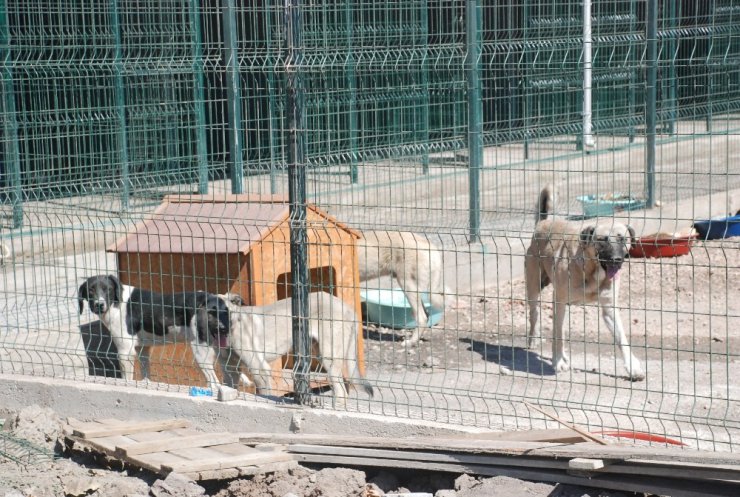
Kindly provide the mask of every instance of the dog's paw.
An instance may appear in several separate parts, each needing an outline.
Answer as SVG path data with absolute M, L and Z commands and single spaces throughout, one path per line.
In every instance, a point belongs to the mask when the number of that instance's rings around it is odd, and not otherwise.
M 570 370 L 569 358 L 566 356 L 561 356 L 553 358 L 553 367 L 556 372 L 562 372 Z
M 535 350 L 538 350 L 542 348 L 543 340 L 541 336 L 533 336 L 528 338 L 527 344 L 527 348 Z
M 642 381 L 646 378 L 646 374 L 639 364 L 636 367 L 633 362 L 631 370 L 627 367 L 628 378 L 632 381 Z

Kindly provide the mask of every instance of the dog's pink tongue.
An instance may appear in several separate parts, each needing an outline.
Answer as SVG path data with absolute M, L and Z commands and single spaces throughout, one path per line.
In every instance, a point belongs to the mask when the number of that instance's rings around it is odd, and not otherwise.
M 606 269 L 606 274 L 608 279 L 612 279 L 617 275 L 620 270 L 620 268 L 616 266 L 608 266 Z
M 220 348 L 227 348 L 228 346 L 228 335 L 218 335 L 218 344 Z

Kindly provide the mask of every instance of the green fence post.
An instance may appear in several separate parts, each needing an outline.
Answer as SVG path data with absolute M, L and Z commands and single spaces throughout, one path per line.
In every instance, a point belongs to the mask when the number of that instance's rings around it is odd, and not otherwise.
M 193 72 L 194 78 L 195 122 L 196 151 L 198 167 L 198 193 L 203 194 L 208 193 L 209 184 L 206 129 L 205 110 L 203 59 L 202 54 L 202 39 L 200 19 L 200 0 L 191 0 L 190 16 L 192 35 Z
M 636 111 L 636 95 L 637 71 L 636 66 L 639 67 L 637 59 L 637 51 L 634 47 L 630 47 L 629 54 L 629 59 L 628 100 L 628 137 L 629 143 L 634 143 L 636 133 L 635 129 Z M 632 0 L 629 5 L 630 29 L 630 34 L 635 33 L 637 16 L 635 6 L 636 0 Z
M 306 184 L 304 90 L 301 64 L 303 63 L 303 41 L 301 7 L 301 0 L 286 0 L 285 7 L 286 54 L 285 58 L 286 84 L 286 134 L 289 175 L 289 203 L 292 300 L 292 339 L 294 354 L 294 385 L 295 399 L 298 404 L 308 404 L 310 400 L 310 388 L 309 377 L 312 349 L 308 329 L 308 309 L 309 284 L 307 257 Z
M 428 54 L 428 45 L 429 41 L 428 36 L 429 27 L 428 22 L 428 1 L 422 0 L 421 9 L 421 17 L 422 35 L 421 44 L 422 48 L 421 75 L 421 80 L 423 95 L 423 99 L 421 109 L 421 125 L 422 155 L 422 170 L 423 174 L 428 174 L 429 168 L 429 151 L 430 105 L 428 64 L 427 58 Z
M 265 19 L 266 17 L 265 36 L 266 45 L 268 48 L 267 63 L 267 82 L 269 113 L 269 138 L 270 160 L 270 194 L 277 194 L 277 173 L 276 160 L 280 155 L 278 132 L 279 128 L 278 120 L 275 115 L 278 109 L 277 102 L 275 95 L 275 65 L 270 56 L 276 48 L 272 46 L 272 5 L 268 1 L 265 5 Z
M 7 5 L 5 0 L 0 0 L 0 59 L 2 66 L 1 82 L 3 95 L 2 104 L 2 115 L 4 134 L 7 144 L 5 154 L 5 172 L 8 184 L 12 209 L 12 228 L 21 228 L 23 221 L 23 212 L 20 155 L 18 136 L 18 128 L 15 103 L 15 96 L 11 63 L 10 31 L 7 13 Z
M 481 44 L 481 8 L 477 0 L 467 0 L 466 8 L 467 25 L 466 29 L 467 47 L 466 69 L 468 97 L 467 101 L 468 109 L 468 137 L 469 163 L 469 223 L 470 243 L 480 241 L 480 189 L 479 182 L 483 156 L 482 137 L 482 110 L 480 72 Z
M 222 0 L 223 33 L 226 59 L 225 63 L 226 75 L 228 119 L 229 159 L 231 190 L 234 194 L 243 193 L 244 186 L 243 181 L 244 175 L 242 151 L 242 140 L 241 125 L 242 121 L 241 102 L 241 92 L 238 56 L 236 19 L 234 0 Z
M 130 168 L 128 153 L 128 134 L 125 103 L 126 97 L 123 74 L 122 49 L 122 40 L 118 4 L 118 0 L 110 0 L 111 27 L 114 39 L 114 61 L 113 68 L 115 105 L 118 123 L 118 147 L 122 186 L 121 201 L 121 208 L 123 212 L 129 209 L 129 199 L 131 191 Z
M 348 124 L 349 129 L 350 169 L 350 179 L 352 184 L 356 184 L 359 180 L 358 175 L 358 133 L 356 95 L 356 83 L 355 66 L 352 48 L 353 46 L 353 18 L 354 6 L 351 0 L 345 1 L 345 27 L 347 35 L 347 66 L 345 74 L 347 89 L 349 93 Z
M 655 176 L 656 142 L 657 74 L 658 70 L 657 59 L 657 20 L 658 15 L 657 0 L 647 0 L 646 13 L 647 73 L 645 117 L 646 125 L 646 184 L 647 208 L 655 207 Z
M 667 80 L 667 87 L 668 127 L 667 132 L 671 135 L 675 134 L 675 129 L 677 117 L 677 88 L 676 67 L 675 63 L 677 47 L 677 30 L 678 26 L 677 19 L 677 0 L 670 0 L 668 7 L 668 17 L 667 21 L 669 34 L 668 39 L 668 54 L 670 58 L 668 62 Z

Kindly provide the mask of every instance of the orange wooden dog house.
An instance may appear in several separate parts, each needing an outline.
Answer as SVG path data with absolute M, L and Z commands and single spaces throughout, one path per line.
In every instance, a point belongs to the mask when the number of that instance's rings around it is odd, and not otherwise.
M 285 197 L 244 195 L 210 196 L 189 195 L 185 196 L 167 196 L 153 214 L 107 249 L 117 254 L 119 277 L 123 283 L 160 292 L 171 292 L 200 290 L 221 294 L 230 292 L 239 294 L 247 305 L 265 305 L 291 295 L 289 209 Z M 307 211 L 308 259 L 311 291 L 326 291 L 341 298 L 355 308 L 359 319 L 361 315 L 360 305 L 358 259 L 356 243 L 359 234 L 310 204 Z M 150 358 L 150 379 L 154 381 L 190 385 L 205 385 L 205 379 L 194 361 L 189 347 L 185 343 L 152 347 Z M 358 334 L 358 353 L 360 368 L 364 372 L 362 332 L 361 325 Z M 276 386 L 278 390 L 291 390 L 287 379 L 285 384 Z M 273 366 L 276 373 L 285 365 L 280 363 Z M 276 380 L 290 375 L 274 374 Z

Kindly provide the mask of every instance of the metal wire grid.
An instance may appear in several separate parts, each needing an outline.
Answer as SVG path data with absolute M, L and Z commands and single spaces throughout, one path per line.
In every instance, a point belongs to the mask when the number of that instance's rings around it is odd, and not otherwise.
M 352 227 L 421 231 L 445 250 L 446 279 L 458 304 L 419 348 L 404 346 L 400 332 L 369 326 L 365 343 L 368 377 L 381 390 L 376 401 L 359 398 L 347 408 L 413 418 L 492 427 L 516 428 L 544 424 L 518 402 L 526 398 L 548 404 L 578 423 L 677 435 L 694 445 L 736 450 L 738 419 L 731 383 L 737 356 L 730 343 L 739 315 L 729 296 L 736 292 L 737 242 L 700 243 L 690 258 L 629 263 L 630 283 L 619 311 L 632 323 L 633 342 L 648 359 L 650 375 L 643 385 L 620 381 L 621 363 L 594 311 L 572 311 L 570 347 L 584 369 L 560 376 L 550 371 L 548 351 L 523 349 L 522 289 L 517 258 L 530 239 L 533 200 L 542 184 L 553 180 L 562 191 L 558 214 L 579 214 L 578 194 L 620 191 L 641 194 L 644 188 L 645 16 L 642 3 L 625 1 L 594 4 L 594 127 L 598 148 L 588 155 L 576 150 L 581 128 L 581 3 L 568 2 L 517 2 L 483 6 L 481 66 L 484 152 L 481 176 L 481 245 L 468 244 L 469 178 L 468 174 L 465 4 L 461 2 L 314 4 L 304 6 L 304 62 L 309 198 Z M 221 179 L 234 161 L 226 68 L 225 9 L 213 1 L 200 4 L 201 23 L 192 22 L 194 2 L 120 2 L 115 16 L 108 3 L 47 5 L 46 14 L 33 14 L 25 3 L 7 2 L 11 62 L 2 67 L 13 76 L 25 197 L 76 196 L 61 207 L 47 200 L 25 205 L 25 232 L 13 232 L 12 243 L 29 256 L 3 269 L 3 277 L 23 284 L 5 288 L 3 353 L 13 372 L 95 380 L 94 375 L 117 374 L 104 345 L 99 369 L 88 364 L 78 330 L 90 314 L 77 315 L 74 293 L 83 276 L 117 270 L 111 259 L 81 256 L 129 231 L 163 192 L 209 191 L 218 197 L 236 188 Z M 738 97 L 736 4 L 729 2 L 668 2 L 660 9 L 660 71 L 659 109 L 658 198 L 664 203 L 712 194 L 711 214 L 723 213 L 738 182 L 736 109 Z M 238 180 L 238 192 L 287 193 L 284 123 L 285 80 L 281 5 L 256 2 L 234 6 L 243 172 L 256 174 Z M 684 205 L 675 217 L 634 213 L 634 220 L 689 224 L 698 207 Z M 179 351 L 161 359 L 172 367 L 163 373 L 166 380 L 180 381 L 183 357 Z M 656 289 L 652 278 L 672 275 L 676 281 Z M 92 192 L 127 193 L 121 198 L 78 196 Z M 696 297 L 705 289 L 713 295 L 709 308 Z M 689 287 L 688 302 L 668 290 Z M 166 270 L 160 280 L 184 279 L 175 271 Z M 222 226 L 230 221 L 207 217 L 200 220 Z M 692 282 L 711 272 L 707 287 Z M 4 155 L 11 140 L 3 127 Z M 61 253 L 76 253 L 82 258 L 60 259 Z M 649 326 L 681 331 L 655 332 Z

